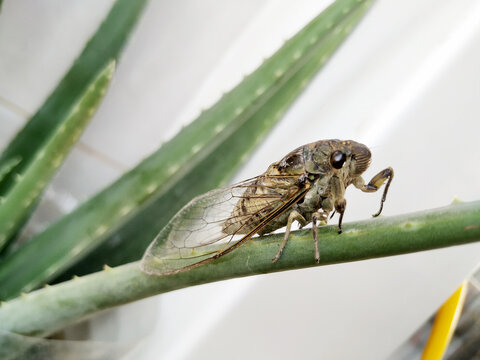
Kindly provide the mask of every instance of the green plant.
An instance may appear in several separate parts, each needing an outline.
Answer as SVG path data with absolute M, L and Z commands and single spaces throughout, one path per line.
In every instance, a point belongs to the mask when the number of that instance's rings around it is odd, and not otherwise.
M 271 261 L 282 239 L 282 234 L 269 235 L 259 240 L 250 241 L 231 253 L 207 265 L 179 274 L 161 277 L 149 276 L 141 272 L 137 262 L 114 268 L 107 268 L 103 271 L 39 290 L 3 304 L 0 308 L 0 328 L 22 334 L 41 336 L 47 335 L 73 322 L 102 310 L 146 297 L 190 286 L 239 277 L 317 266 L 389 256 L 462 244 L 480 240 L 480 201 L 468 203 L 456 203 L 443 208 L 393 217 L 384 217 L 344 225 L 344 233 L 338 236 L 335 225 L 319 228 L 321 263 L 315 264 L 313 241 L 310 229 L 293 232 L 285 252 L 275 265 Z

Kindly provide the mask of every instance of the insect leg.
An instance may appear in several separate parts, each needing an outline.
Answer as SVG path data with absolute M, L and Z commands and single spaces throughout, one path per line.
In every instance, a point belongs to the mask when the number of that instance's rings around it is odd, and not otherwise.
M 375 192 L 387 181 L 381 200 L 380 208 L 374 215 L 373 213 L 373 217 L 379 216 L 383 209 L 383 205 L 386 199 L 386 196 L 392 180 L 394 176 L 394 172 L 392 168 L 388 167 L 380 172 L 372 178 L 368 184 L 365 184 L 363 178 L 359 177 L 353 182 L 354 186 L 364 192 Z
M 272 263 L 275 263 L 280 257 L 285 247 L 289 237 L 292 224 L 295 220 L 299 222 L 301 226 L 305 226 L 307 223 L 306 219 L 298 212 L 294 210 L 290 212 L 287 222 L 285 235 L 280 247 L 277 253 L 273 259 L 272 258 Z
M 343 230 L 342 229 L 342 223 L 345 210 L 346 206 L 346 201 L 347 200 L 343 199 L 336 202 L 335 206 L 335 210 L 339 213 L 338 234 L 341 234 Z
M 335 214 L 334 205 L 331 199 L 329 198 L 325 198 L 321 203 L 321 208 L 323 212 L 327 214 L 327 218 L 331 211 L 333 213 L 329 216 L 331 220 Z M 324 222 L 326 223 L 321 225 L 327 225 L 327 221 Z M 332 211 L 333 209 L 333 212 Z
M 337 213 L 339 213 L 338 233 L 341 234 L 342 232 L 342 226 L 343 216 L 345 211 L 346 205 L 346 201 L 344 197 L 345 191 L 345 187 L 343 182 L 337 176 L 333 176 L 330 181 L 330 185 L 333 201 L 334 208 Z
M 312 230 L 314 239 L 315 253 L 315 262 L 318 264 L 320 260 L 320 257 L 318 241 L 318 233 L 317 220 L 320 220 L 320 224 L 322 225 L 326 225 L 328 220 L 328 213 L 323 211 L 321 212 L 314 212 L 312 215 Z

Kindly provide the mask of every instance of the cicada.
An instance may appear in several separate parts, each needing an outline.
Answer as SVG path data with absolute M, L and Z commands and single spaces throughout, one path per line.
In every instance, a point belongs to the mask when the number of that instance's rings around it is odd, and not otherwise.
M 381 213 L 394 172 L 391 167 L 382 170 L 367 183 L 361 176 L 369 166 L 371 161 L 371 152 L 367 146 L 351 140 L 345 141 L 333 139 L 315 142 L 297 148 L 278 161 L 270 165 L 266 171 L 261 175 L 225 188 L 214 190 L 195 198 L 182 208 L 160 232 L 148 248 L 141 262 L 141 270 L 152 275 L 169 275 L 192 269 L 215 260 L 237 248 L 255 235 L 261 236 L 281 228 L 287 227 L 282 242 L 272 261 L 276 262 L 281 256 L 287 243 L 292 225 L 296 220 L 302 227 L 311 222 L 314 242 L 315 260 L 318 264 L 320 257 L 318 242 L 318 225 L 325 225 L 335 212 L 339 214 L 338 233 L 342 233 L 342 220 L 346 208 L 345 189 L 352 184 L 363 192 L 375 192 L 386 182 L 379 210 L 373 216 L 377 216 Z

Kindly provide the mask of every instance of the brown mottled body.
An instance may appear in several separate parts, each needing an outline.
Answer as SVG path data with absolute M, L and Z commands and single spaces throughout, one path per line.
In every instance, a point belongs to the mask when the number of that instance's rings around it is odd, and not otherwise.
M 280 202 L 271 202 L 273 196 L 286 199 L 292 193 L 299 191 L 304 187 L 308 187 L 305 196 L 258 231 L 259 235 L 267 234 L 283 227 L 287 226 L 284 243 L 274 260 L 278 260 L 288 239 L 291 223 L 296 220 L 303 226 L 313 221 L 314 237 L 317 238 L 316 229 L 316 221 L 326 225 L 330 213 L 335 210 L 340 214 L 339 233 L 341 233 L 341 224 L 346 205 L 344 197 L 345 189 L 351 184 L 365 192 L 374 192 L 388 179 L 387 185 L 382 200 L 382 206 L 385 199 L 387 190 L 393 175 L 393 168 L 387 168 L 381 172 L 366 185 L 361 175 L 369 166 L 371 159 L 371 151 L 364 145 L 351 140 L 345 141 L 333 139 L 308 144 L 298 148 L 288 154 L 281 160 L 270 165 L 264 174 L 258 177 L 254 186 L 247 188 L 243 196 L 237 203 L 230 218 L 223 224 L 223 231 L 228 234 L 238 233 L 246 234 L 258 227 L 267 214 L 271 213 Z M 316 240 L 316 249 L 318 254 L 318 245 Z M 315 259 L 319 261 L 319 253 Z M 373 216 L 378 216 L 381 210 Z

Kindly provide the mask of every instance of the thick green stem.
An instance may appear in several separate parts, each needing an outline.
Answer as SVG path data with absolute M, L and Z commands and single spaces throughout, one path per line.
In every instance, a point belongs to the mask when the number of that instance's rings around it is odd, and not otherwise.
M 259 240 L 250 241 L 231 253 L 212 263 L 193 270 L 171 276 L 157 277 L 148 276 L 140 271 L 136 262 L 115 268 L 108 268 L 101 272 L 90 275 L 36 291 L 3 304 L 0 308 L 0 329 L 30 335 L 45 336 L 65 326 L 102 310 L 150 296 L 190 286 L 239 277 L 315 266 L 313 241 L 309 228 L 291 234 L 290 240 L 280 260 L 273 265 L 271 261 L 277 250 L 282 238 L 281 234 L 263 237 Z M 319 229 L 321 261 L 319 265 L 325 265 L 401 254 L 469 243 L 480 240 L 480 201 L 468 203 L 454 204 L 447 207 L 417 213 L 344 224 L 344 234 L 338 235 L 335 226 L 327 226 Z

